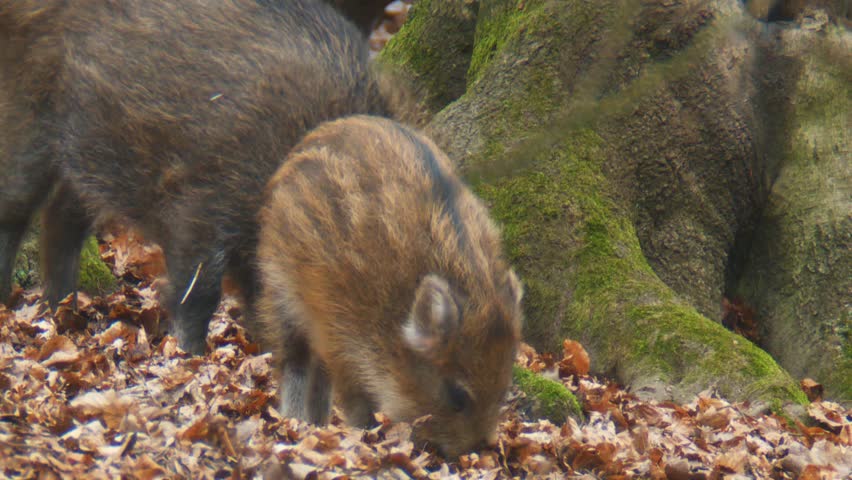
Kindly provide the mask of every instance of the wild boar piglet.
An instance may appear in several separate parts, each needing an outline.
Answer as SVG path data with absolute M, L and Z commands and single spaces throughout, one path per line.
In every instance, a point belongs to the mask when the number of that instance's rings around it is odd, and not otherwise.
M 261 285 L 255 334 L 273 354 L 282 378 L 282 414 L 320 423 L 326 421 L 333 392 L 349 423 L 363 427 L 374 421 L 373 414 L 379 410 L 398 422 L 431 416 L 414 429 L 416 441 L 432 443 L 448 456 L 455 456 L 494 439 L 500 406 L 511 383 L 511 370 L 521 331 L 521 285 L 502 254 L 500 234 L 481 201 L 460 181 L 446 155 L 426 137 L 394 121 L 370 116 L 355 116 L 322 124 L 297 145 L 269 183 L 261 212 L 258 257 Z

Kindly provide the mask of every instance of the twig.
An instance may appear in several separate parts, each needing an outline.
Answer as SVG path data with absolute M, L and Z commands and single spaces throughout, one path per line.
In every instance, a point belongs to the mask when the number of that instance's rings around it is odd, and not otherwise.
M 193 289 L 203 264 L 201 261 L 198 266 L 189 286 L 188 287 L 180 303 L 182 305 L 184 304 L 187 298 Z

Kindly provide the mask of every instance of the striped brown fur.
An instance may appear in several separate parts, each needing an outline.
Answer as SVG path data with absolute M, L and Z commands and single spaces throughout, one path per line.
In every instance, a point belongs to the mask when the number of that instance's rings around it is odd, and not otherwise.
M 500 235 L 483 205 L 457 177 L 448 158 L 426 137 L 393 121 L 367 116 L 356 116 L 324 124 L 306 136 L 271 180 L 261 216 L 259 256 L 262 284 L 258 321 L 264 343 L 273 351 L 283 373 L 282 407 L 285 413 L 321 422 L 327 414 L 328 382 L 333 388 L 350 422 L 360 425 L 371 423 L 373 411 L 382 410 L 394 419 L 411 421 L 426 414 L 433 418 L 417 430 L 418 438 L 433 443 L 452 456 L 481 443 L 494 433 L 500 404 L 511 381 L 511 368 L 521 329 L 520 284 L 501 253 Z

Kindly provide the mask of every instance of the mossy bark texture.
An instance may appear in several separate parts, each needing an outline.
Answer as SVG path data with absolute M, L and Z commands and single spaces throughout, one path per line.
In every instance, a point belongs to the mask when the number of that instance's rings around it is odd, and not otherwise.
M 852 95 L 852 33 L 827 23 L 806 30 L 780 27 L 770 30 L 772 41 L 766 63 L 767 70 L 783 73 L 784 81 L 773 84 L 781 95 L 776 95 L 777 163 L 776 176 L 754 236 L 742 276 L 738 279 L 737 290 L 756 311 L 761 320 L 764 348 L 795 377 L 809 376 L 824 384 L 829 397 L 852 405 L 852 252 Z
M 555 349 L 563 336 L 580 340 L 591 353 L 593 370 L 612 375 L 647 397 L 684 399 L 711 386 L 730 398 L 805 402 L 795 380 L 763 350 L 720 326 L 722 296 L 736 289 L 758 225 L 782 165 L 776 135 L 787 127 L 775 115 L 781 107 L 763 90 L 786 80 L 763 75 L 758 41 L 767 38 L 769 26 L 752 18 L 740 1 L 685 2 L 530 0 L 481 0 L 476 18 L 476 28 L 464 95 L 435 115 L 429 129 L 462 169 L 503 226 L 508 250 L 526 285 L 527 339 L 539 348 Z M 383 54 L 383 61 L 394 62 L 398 56 L 428 60 L 419 54 L 419 43 L 409 38 Z M 842 256 L 837 239 L 848 238 L 849 224 L 834 223 L 837 236 L 821 244 L 820 250 Z M 837 262 L 838 273 L 850 275 L 848 263 Z M 813 289 L 817 284 L 800 282 L 795 288 Z M 824 325 L 824 318 L 813 318 L 813 325 Z
M 464 93 L 466 73 L 469 67 L 479 2 L 475 0 L 418 0 L 412 7 L 407 21 L 403 29 L 397 33 L 381 54 L 384 64 L 391 66 L 401 74 L 412 79 L 417 86 L 418 95 L 425 104 L 426 109 L 433 113 L 441 109 Z

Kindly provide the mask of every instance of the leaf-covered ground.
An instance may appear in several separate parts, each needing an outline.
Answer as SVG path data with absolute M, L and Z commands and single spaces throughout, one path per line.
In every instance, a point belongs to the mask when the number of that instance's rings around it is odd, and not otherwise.
M 495 448 L 447 460 L 411 443 L 409 425 L 395 425 L 379 414 L 373 430 L 349 429 L 336 414 L 330 426 L 318 427 L 277 415 L 276 382 L 269 367 L 269 355 L 258 352 L 239 326 L 240 306 L 227 294 L 210 325 L 208 355 L 192 358 L 180 352 L 173 337 L 151 338 L 165 316 L 156 297 L 156 278 L 165 270 L 160 250 L 138 241 L 131 232 L 117 228 L 101 243 L 103 257 L 123 281 L 120 290 L 102 299 L 80 295 L 50 314 L 40 302 L 39 291 L 17 292 L 11 310 L 0 305 L 0 476 L 8 478 L 191 478 L 485 478 L 622 478 L 685 479 L 762 478 L 843 479 L 852 477 L 852 412 L 826 401 L 809 405 L 810 425 L 788 425 L 787 421 L 771 415 L 752 415 L 750 405 L 729 403 L 708 392 L 686 405 L 640 401 L 628 392 L 589 375 L 588 357 L 577 342 L 566 341 L 564 359 L 538 354 L 526 346 L 518 357 L 519 364 L 561 382 L 581 399 L 587 422 L 557 425 L 520 414 L 523 394 L 513 391 Z M 412 0 L 393 1 L 369 41 L 377 52 L 401 25 Z M 806 384 L 810 394 L 818 395 L 819 385 Z
M 276 412 L 277 393 L 267 354 L 259 353 L 238 325 L 240 306 L 227 295 L 211 323 L 208 355 L 193 358 L 181 353 L 172 337 L 151 338 L 164 314 L 157 301 L 155 279 L 164 266 L 158 249 L 138 243 L 130 232 L 120 231 L 102 244 L 104 257 L 123 281 L 121 289 L 103 299 L 78 295 L 76 312 L 70 299 L 52 315 L 39 302 L 39 291 L 19 292 L 14 309 L 0 308 L 0 475 L 10 478 L 477 478 L 582 477 L 680 479 L 723 478 L 768 478 L 843 479 L 852 476 L 852 412 L 828 402 L 813 403 L 808 410 L 813 424 L 790 427 L 780 417 L 749 414 L 749 405 L 731 404 L 708 393 L 685 405 L 641 401 L 615 386 L 576 372 L 589 370 L 585 354 L 576 343 L 566 342 L 566 359 L 538 355 L 526 346 L 517 359 L 523 365 L 562 382 L 580 398 L 588 421 L 556 425 L 517 414 L 521 394 L 515 391 L 499 428 L 499 442 L 495 448 L 452 459 L 442 458 L 410 442 L 410 426 L 393 424 L 379 414 L 377 427 L 370 430 L 351 429 L 336 416 L 330 426 L 318 427 L 282 417 Z

